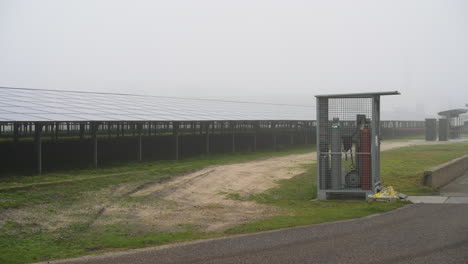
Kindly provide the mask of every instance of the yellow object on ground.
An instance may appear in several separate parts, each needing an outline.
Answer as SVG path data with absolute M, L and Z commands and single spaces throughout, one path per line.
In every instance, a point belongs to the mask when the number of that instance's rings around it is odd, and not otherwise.
M 400 196 L 399 193 L 394 190 L 392 186 L 388 186 L 390 187 L 382 187 L 380 191 L 373 195 L 369 195 L 368 198 L 371 201 L 393 201 L 400 200 Z

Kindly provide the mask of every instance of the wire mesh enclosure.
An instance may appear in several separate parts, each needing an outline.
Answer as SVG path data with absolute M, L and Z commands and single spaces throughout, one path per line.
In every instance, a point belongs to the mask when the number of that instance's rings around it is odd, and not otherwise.
M 366 198 L 368 194 L 372 194 L 380 183 L 380 96 L 398 94 L 398 92 L 388 92 L 384 93 L 327 95 L 317 95 L 317 156 L 318 166 L 317 170 L 318 180 L 318 199 L 353 198 Z
M 439 128 L 441 133 L 439 137 L 442 137 L 441 141 L 445 141 L 451 139 L 455 139 L 460 138 L 463 131 L 464 124 L 463 119 L 459 116 L 468 112 L 468 109 L 451 109 L 453 110 L 442 111 L 437 114 L 443 117 L 439 120 L 440 126 Z

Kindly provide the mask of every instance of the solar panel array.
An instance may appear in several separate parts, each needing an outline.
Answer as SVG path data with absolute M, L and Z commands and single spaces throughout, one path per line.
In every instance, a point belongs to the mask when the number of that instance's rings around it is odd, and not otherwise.
M 213 100 L 150 96 L 120 94 L 78 92 L 51 90 L 27 89 L 0 87 L 0 122 L 17 122 L 86 121 L 224 121 L 238 121 L 243 120 L 247 121 L 262 120 L 315 120 L 315 107 L 303 106 L 238 102 Z

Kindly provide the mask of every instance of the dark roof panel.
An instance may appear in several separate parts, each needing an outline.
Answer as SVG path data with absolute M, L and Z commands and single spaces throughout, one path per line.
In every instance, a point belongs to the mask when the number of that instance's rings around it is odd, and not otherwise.
M 451 109 L 453 110 L 449 110 L 443 111 L 438 113 L 438 115 L 442 116 L 451 117 L 456 117 L 460 115 L 461 114 L 467 113 L 468 111 L 467 109 Z
M 336 94 L 320 95 L 316 95 L 316 97 L 321 98 L 321 97 L 336 98 L 368 98 L 376 96 L 393 95 L 400 95 L 400 92 L 396 91 L 390 91 L 386 92 L 382 92 L 362 93 L 358 93 L 340 94 Z

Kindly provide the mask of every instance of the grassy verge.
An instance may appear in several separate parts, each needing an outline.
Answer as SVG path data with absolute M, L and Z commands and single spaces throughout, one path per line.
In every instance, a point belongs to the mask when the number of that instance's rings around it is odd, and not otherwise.
M 310 166 L 307 172 L 291 179 L 280 181 L 279 186 L 261 194 L 251 196 L 246 200 L 253 200 L 257 202 L 281 207 L 289 211 L 291 215 L 276 216 L 243 225 L 230 229 L 226 233 L 239 233 L 260 231 L 340 220 L 354 218 L 387 211 L 400 207 L 407 203 L 368 203 L 364 201 L 310 201 L 311 197 L 316 197 L 316 164 Z M 400 192 L 411 195 L 429 195 L 434 193 L 430 188 L 420 184 L 424 170 L 449 161 L 463 155 L 468 154 L 468 142 L 459 144 L 447 144 L 405 147 L 384 152 L 381 155 L 382 162 L 381 167 L 383 184 L 387 186 L 392 185 Z M 239 198 L 234 194 L 230 194 L 230 198 Z
M 286 213 L 235 227 L 222 232 L 205 232 L 192 225 L 183 225 L 175 232 L 163 232 L 139 230 L 132 222 L 125 223 L 128 219 L 119 223 L 98 225 L 94 223 L 100 212 L 92 206 L 85 213 L 73 215 L 74 222 L 50 232 L 33 219 L 28 222 L 17 222 L 14 217 L 0 224 L 0 263 L 22 263 L 72 257 L 76 256 L 166 244 L 184 241 L 275 229 L 354 218 L 387 211 L 403 206 L 406 203 L 368 203 L 364 201 L 310 201 L 316 196 L 316 166 L 307 164 L 307 172 L 287 180 L 280 181 L 278 186 L 263 193 L 244 198 L 235 194 L 226 194 L 227 198 L 237 200 L 248 200 L 282 208 Z M 136 187 L 149 181 L 163 179 L 173 173 L 180 173 L 208 166 L 241 162 L 268 157 L 311 152 L 311 147 L 278 152 L 253 153 L 242 155 L 233 155 L 202 157 L 176 162 L 165 162 L 137 164 L 114 168 L 104 168 L 96 171 L 92 170 L 39 176 L 35 179 L 22 179 L 14 177 L 0 184 L 12 186 L 34 182 L 54 181 L 62 176 L 72 179 L 112 173 L 125 173 L 119 176 L 92 179 L 85 181 L 79 181 L 7 191 L 0 191 L 0 214 L 8 214 L 12 211 L 33 208 L 45 208 L 45 213 L 53 219 L 61 209 L 73 207 L 84 199 L 102 205 L 111 202 L 127 203 L 130 208 L 141 202 L 134 197 L 111 197 L 115 187 L 127 183 Z M 468 153 L 468 143 L 458 144 L 432 145 L 402 148 L 382 153 L 382 177 L 385 185 L 393 185 L 399 191 L 409 194 L 428 194 L 432 191 L 418 184 L 423 170 Z M 162 202 L 155 199 L 155 203 Z
M 31 234 L 28 230 L 30 227 L 17 225 L 9 223 L 0 230 L 4 233 L 0 236 L 0 263 L 25 263 L 72 257 L 127 249 L 139 248 L 198 239 L 211 238 L 220 236 L 220 234 L 198 232 L 196 229 L 188 226 L 184 232 L 160 233 L 128 234 L 128 231 L 120 226 L 105 226 L 99 229 L 95 228 L 89 229 L 86 224 L 77 222 L 72 226 L 66 228 L 52 233 L 38 231 Z M 11 234 L 4 234 L 7 228 Z
M 458 143 L 432 145 L 428 145 L 395 149 L 391 151 L 381 153 L 382 166 L 381 164 L 382 183 L 387 186 L 392 185 L 400 192 L 410 195 L 429 195 L 434 193 L 430 188 L 420 184 L 424 170 L 452 160 L 463 155 L 468 154 L 468 142 Z
M 226 233 L 231 234 L 250 232 L 255 232 L 297 226 L 327 222 L 355 218 L 377 213 L 385 212 L 400 207 L 406 203 L 368 203 L 365 201 L 336 201 L 332 200 L 326 201 L 310 200 L 316 197 L 316 164 L 309 166 L 307 172 L 287 180 L 280 181 L 278 187 L 269 190 L 263 193 L 251 196 L 247 200 L 253 200 L 259 203 L 274 205 L 289 211 L 289 215 L 283 215 L 275 216 L 250 223 L 244 224 L 226 231 Z

